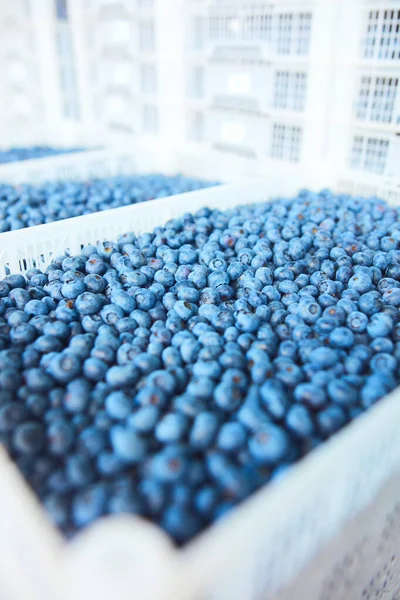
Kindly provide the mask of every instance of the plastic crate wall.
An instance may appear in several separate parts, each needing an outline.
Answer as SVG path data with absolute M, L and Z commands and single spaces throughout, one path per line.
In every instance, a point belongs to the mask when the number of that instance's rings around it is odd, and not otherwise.
M 338 38 L 347 40 L 343 47 L 338 45 L 336 82 L 332 105 L 328 161 L 336 160 L 343 148 L 341 169 L 344 188 L 354 193 L 368 193 L 384 195 L 388 200 L 398 200 L 400 196 L 400 178 L 399 174 L 400 152 L 400 4 L 397 0 L 375 2 L 365 1 L 358 4 L 349 3 L 347 20 L 341 20 Z

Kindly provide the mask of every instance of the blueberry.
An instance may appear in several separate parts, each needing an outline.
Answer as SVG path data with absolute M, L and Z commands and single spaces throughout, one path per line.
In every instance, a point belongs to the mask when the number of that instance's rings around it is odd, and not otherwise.
M 52 321 L 54 322 L 49 322 L 45 324 L 43 333 L 46 335 L 53 336 L 61 339 L 65 339 L 68 337 L 69 333 L 68 325 L 62 321 Z
M 346 322 L 347 326 L 355 333 L 362 333 L 367 330 L 368 318 L 364 313 L 357 311 L 353 311 L 348 314 Z
M 275 363 L 276 372 L 275 374 L 276 378 L 290 388 L 294 387 L 303 380 L 303 374 L 301 369 L 289 359 L 285 358 L 276 358 Z
M 397 362 L 395 358 L 389 354 L 384 352 L 380 352 L 375 354 L 370 363 L 371 371 L 379 373 L 377 374 L 392 373 L 397 367 Z
M 219 498 L 218 490 L 214 487 L 209 485 L 203 485 L 196 493 L 194 499 L 194 506 L 198 513 L 202 516 L 206 518 L 210 518 L 214 510 Z
M 347 420 L 346 414 L 340 406 L 335 405 L 331 405 L 326 408 L 318 413 L 316 417 L 318 429 L 323 437 L 328 437 L 343 427 Z
M 314 365 L 319 369 L 329 368 L 336 364 L 338 359 L 338 355 L 336 351 L 330 348 L 322 347 L 318 347 L 311 350 L 309 357 L 310 363 Z
M 327 388 L 328 395 L 334 403 L 344 406 L 354 405 L 357 401 L 357 390 L 352 386 L 348 384 L 344 381 L 334 379 L 329 382 Z
M 284 458 L 288 451 L 289 447 L 289 440 L 287 435 L 282 428 L 272 424 L 264 424 L 250 437 L 249 444 L 249 449 L 252 456 L 259 464 L 272 465 L 276 464 Z
M 176 539 L 179 543 L 183 543 L 195 535 L 200 530 L 202 521 L 192 513 L 181 507 L 172 505 L 166 509 L 162 516 L 162 524 L 166 531 Z
M 113 476 L 120 473 L 124 467 L 124 463 L 118 459 L 115 454 L 110 451 L 105 450 L 100 453 L 97 457 L 96 462 L 96 467 L 100 474 L 106 476 L 106 477 Z
M 162 450 L 153 457 L 149 466 L 150 473 L 155 479 L 157 481 L 168 483 L 173 483 L 179 481 L 184 477 L 187 467 L 187 460 L 178 446 L 170 445 Z
M 26 405 L 28 409 L 33 416 L 38 418 L 43 417 L 46 412 L 48 408 L 48 400 L 44 394 L 36 393 L 38 394 L 30 394 L 26 400 Z
M 378 292 L 369 292 L 364 294 L 359 298 L 358 302 L 359 310 L 369 316 L 379 312 L 382 306 L 382 300 Z
M 69 510 L 68 501 L 56 494 L 49 494 L 44 498 L 43 502 L 45 509 L 51 520 L 56 526 L 62 527 L 66 527 L 68 520 L 68 514 Z
M 215 404 L 221 409 L 228 412 L 232 411 L 238 408 L 242 399 L 242 393 L 240 389 L 237 385 L 233 384 L 225 383 L 221 383 L 216 386 L 214 393 Z
M 117 420 L 124 419 L 130 414 L 132 407 L 132 403 L 129 398 L 124 392 L 120 391 L 116 391 L 108 395 L 105 401 L 105 408 L 109 416 L 113 419 Z
M 370 346 L 373 351 L 373 352 L 378 353 L 384 352 L 385 353 L 392 354 L 394 349 L 394 345 L 392 341 L 392 340 L 389 339 L 384 337 L 377 337 L 379 338 L 374 338 L 371 343 Z
M 217 445 L 219 449 L 225 452 L 234 452 L 245 445 L 247 435 L 245 427 L 239 422 L 228 422 L 223 424 L 220 428 L 218 435 L 217 441 Z
M 289 401 L 284 388 L 280 382 L 275 380 L 269 380 L 264 383 L 260 389 L 260 397 L 262 406 L 264 406 L 270 416 L 277 420 L 282 419 L 288 409 Z
M 92 381 L 100 381 L 104 379 L 106 374 L 108 370 L 108 365 L 103 361 L 95 357 L 91 357 L 86 359 L 83 365 L 83 373 L 86 378 Z
M 100 293 L 104 291 L 106 287 L 106 282 L 104 278 L 100 275 L 94 273 L 84 276 L 83 282 L 88 292 L 96 293 Z
M 370 337 L 374 338 L 379 337 L 384 337 L 388 335 L 392 331 L 393 327 L 393 319 L 388 315 L 379 313 L 377 314 L 373 314 L 367 327 L 367 331 Z
M 25 379 L 27 387 L 31 390 L 37 392 L 42 392 L 50 390 L 54 384 L 53 380 L 43 369 L 37 368 L 25 370 Z
M 91 292 L 87 291 L 77 296 L 75 306 L 78 312 L 83 315 L 92 315 L 98 312 L 102 308 L 103 302 L 99 296 Z
M 79 413 L 85 410 L 89 402 L 91 389 L 90 385 L 84 378 L 72 380 L 68 383 L 63 401 L 64 405 L 66 411 L 72 413 Z
M 219 424 L 219 419 L 214 413 L 207 411 L 198 413 L 193 423 L 189 436 L 190 445 L 195 448 L 201 449 L 210 447 L 216 435 Z
M 31 324 L 27 323 L 22 323 L 18 325 L 11 328 L 10 333 L 10 338 L 13 343 L 17 345 L 21 344 L 22 345 L 26 345 L 34 341 L 37 336 L 36 330 Z
M 305 405 L 314 410 L 318 410 L 325 405 L 327 399 L 326 394 L 323 388 L 318 387 L 311 383 L 301 383 L 294 389 L 294 396 L 297 401 Z
M 106 487 L 102 484 L 95 484 L 87 487 L 75 496 L 72 502 L 72 517 L 74 524 L 78 527 L 82 527 L 89 524 L 101 515 L 104 509 L 107 495 Z
M 21 423 L 26 417 L 27 413 L 25 406 L 22 403 L 16 402 L 9 403 L 7 402 L 0 406 L 0 432 L 5 433 L 11 431 L 15 428 L 17 424 Z
M 347 349 L 353 346 L 354 342 L 354 335 L 351 329 L 346 327 L 337 327 L 330 332 L 329 339 L 330 344 L 335 348 Z
M 44 433 L 42 425 L 40 423 L 33 421 L 27 421 L 17 425 L 13 434 L 12 445 L 13 443 L 13 449 L 18 453 L 26 455 L 34 455 L 41 451 L 44 444 Z
M 81 453 L 93 458 L 98 456 L 105 448 L 106 444 L 106 437 L 104 432 L 100 429 L 93 426 L 84 429 L 80 434 L 78 440 L 78 448 Z
M 302 404 L 293 404 L 289 409 L 285 418 L 285 423 L 288 429 L 296 436 L 300 438 L 308 438 L 313 435 L 315 428 L 314 420 L 311 412 L 309 408 Z
M 187 393 L 196 398 L 211 398 L 213 394 L 215 383 L 210 379 L 205 377 L 201 378 L 194 378 L 190 382 L 187 387 Z
M 170 412 L 163 416 L 155 428 L 155 436 L 158 441 L 165 444 L 179 442 L 184 436 L 188 429 L 188 419 L 182 414 L 175 412 Z
M 249 332 L 253 332 L 257 331 L 260 325 L 260 321 L 259 317 L 255 314 L 243 311 L 239 311 L 236 317 L 236 325 L 240 331 Z
M 375 373 L 366 379 L 365 383 L 361 391 L 361 404 L 364 409 L 368 408 L 390 391 L 392 387 L 389 374 L 387 373 L 382 374 L 378 373 Z
M 139 375 L 138 369 L 135 366 L 127 364 L 128 365 L 117 365 L 109 368 L 106 373 L 106 380 L 108 384 L 113 388 L 120 388 L 133 385 L 137 382 Z
M 110 432 L 110 441 L 113 449 L 118 458 L 127 463 L 132 464 L 140 462 L 143 458 L 146 452 L 146 444 L 143 438 L 142 438 L 132 429 L 119 425 L 115 425 Z
M 128 418 L 127 421 L 130 427 L 131 427 L 139 433 L 143 433 L 144 434 L 149 433 L 153 430 L 157 423 L 159 419 L 160 415 L 160 411 L 158 407 L 151 404 L 147 404 L 142 406 L 134 411 Z
M 313 324 L 320 316 L 322 311 L 320 306 L 315 302 L 311 300 L 301 300 L 298 306 L 298 315 L 304 319 L 305 324 Z
M 352 276 L 348 282 L 349 288 L 354 290 L 362 294 L 370 291 L 372 286 L 371 277 L 367 273 L 363 272 L 358 272 Z
M 382 297 L 383 301 L 389 305 L 398 307 L 399 305 L 400 307 L 400 289 L 398 288 L 392 288 L 384 293 Z

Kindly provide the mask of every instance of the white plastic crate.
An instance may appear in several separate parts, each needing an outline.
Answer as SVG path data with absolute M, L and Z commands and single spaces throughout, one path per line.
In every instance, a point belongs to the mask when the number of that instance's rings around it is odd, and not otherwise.
M 171 150 L 192 151 L 195 145 L 200 156 L 213 150 L 251 162 L 254 174 L 286 166 L 289 174 L 296 164 L 332 173 L 332 178 L 363 183 L 364 188 L 392 195 L 399 194 L 400 130 L 400 0 L 176 0 L 17 0 L 0 4 L 0 64 L 3 75 L 0 85 L 3 108 L 0 118 L 3 145 L 56 142 L 79 146 L 116 144 L 125 150 L 135 138 L 152 139 Z
M 310 600 L 352 600 L 358 598 L 395 598 L 400 586 L 400 570 L 398 562 L 398 536 L 400 532 L 400 442 L 398 432 L 400 413 L 399 391 L 395 391 L 329 441 L 306 457 L 283 479 L 261 489 L 224 519 L 204 532 L 181 550 L 174 549 L 158 529 L 135 517 L 104 518 L 67 544 L 49 524 L 38 504 L 8 459 L 0 452 L 0 587 L 5 598 L 39 600 L 99 598 L 122 600 L 134 597 L 138 600 L 273 600 L 305 599 Z M 203 206 L 225 208 L 242 203 L 264 201 L 276 195 L 293 193 L 306 182 L 302 179 L 285 180 L 273 177 L 209 189 L 8 233 L 1 235 L 0 269 L 11 267 L 12 272 L 22 272 L 36 261 L 37 266 L 46 266 L 53 256 L 68 247 L 72 252 L 78 251 L 82 243 L 114 237 L 125 230 L 145 231 L 174 217 Z
M 400 159 L 400 148 L 396 134 L 399 129 L 399 92 L 400 59 L 396 50 L 399 44 L 400 3 L 396 1 L 369 2 L 360 0 L 349 2 L 328 0 L 308 2 L 255 2 L 235 0 L 222 2 L 193 1 L 187 3 L 187 75 L 189 82 L 188 114 L 201 123 L 205 133 L 198 141 L 215 147 L 215 141 L 207 132 L 211 130 L 215 136 L 224 137 L 226 120 L 242 125 L 242 144 L 225 143 L 226 151 L 249 156 L 248 137 L 253 139 L 253 155 L 260 162 L 267 156 L 273 165 L 277 159 L 289 166 L 299 160 L 306 168 L 321 162 L 345 181 L 349 178 L 361 179 L 363 174 L 374 175 L 371 193 L 383 182 L 398 194 L 400 180 L 396 166 Z M 217 109 L 221 117 L 219 126 L 212 120 L 210 106 Z M 362 139 L 359 160 L 353 155 L 361 134 Z M 253 134 L 254 124 L 258 120 L 259 136 Z M 266 118 L 271 124 L 266 134 L 264 123 Z

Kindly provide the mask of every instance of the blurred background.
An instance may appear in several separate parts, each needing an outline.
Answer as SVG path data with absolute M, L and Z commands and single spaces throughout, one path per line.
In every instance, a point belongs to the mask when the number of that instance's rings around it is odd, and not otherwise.
M 365 195 L 376 194 L 393 201 L 400 198 L 400 2 L 396 0 L 159 0 L 3 0 L 0 4 L 0 143 L 2 148 L 38 145 L 116 149 L 138 153 L 143 146 L 158 153 L 180 152 L 183 170 L 224 180 L 274 173 L 286 178 L 305 172 L 307 182 Z M 213 164 L 212 174 L 203 166 Z

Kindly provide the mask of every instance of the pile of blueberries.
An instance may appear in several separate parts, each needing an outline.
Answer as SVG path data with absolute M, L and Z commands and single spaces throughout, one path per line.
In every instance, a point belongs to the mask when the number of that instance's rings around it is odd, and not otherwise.
M 67 154 L 82 151 L 84 148 L 59 148 L 46 146 L 23 147 L 15 147 L 5 150 L 0 150 L 0 164 L 9 163 L 32 159 L 43 158 L 63 154 Z
M 32 159 L 43 158 L 63 154 L 67 154 L 82 151 L 84 148 L 59 148 L 46 146 L 40 145 L 42 146 L 22 147 L 13 147 L 9 149 L 0 151 L 0 164 L 15 162 Z
M 54 521 L 67 537 L 104 514 L 136 513 L 159 524 L 181 545 L 266 483 L 285 474 L 292 465 L 396 387 L 400 374 L 400 213 L 380 200 L 302 191 L 296 198 L 238 207 L 226 211 L 202 209 L 195 214 L 185 214 L 146 234 L 123 234 L 116 243 L 108 241 L 85 247 L 79 256 L 60 256 L 43 272 L 33 268 L 23 275 L 10 275 L 0 282 L 0 438 Z
M 124 206 L 216 185 L 216 182 L 207 182 L 179 175 L 169 176 L 158 174 L 136 176 L 121 176 L 82 182 L 75 181 L 65 182 L 49 182 L 40 186 L 24 185 L 14 186 L 0 183 L 0 232 L 10 231 L 92 213 L 95 212 Z

